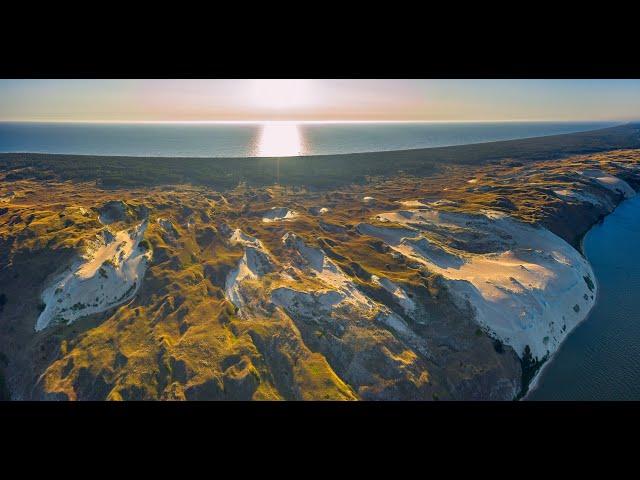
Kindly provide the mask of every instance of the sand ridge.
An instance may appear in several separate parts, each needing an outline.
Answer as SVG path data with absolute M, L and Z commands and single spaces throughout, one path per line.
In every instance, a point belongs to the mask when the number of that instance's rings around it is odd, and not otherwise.
M 404 228 L 387 228 L 364 224 L 357 227 L 362 233 L 380 238 L 399 253 L 418 262 L 447 279 L 450 290 L 455 293 L 462 303 L 469 302 L 479 324 L 521 354 L 527 344 L 535 356 L 542 358 L 554 351 L 567 333 L 585 317 L 594 303 L 596 289 L 590 290 L 586 278 L 595 278 L 590 265 L 573 247 L 546 229 L 525 224 L 498 212 L 486 212 L 482 215 L 468 215 L 423 209 L 382 213 L 377 217 Z M 443 236 L 442 228 L 448 228 L 452 238 L 472 230 L 483 233 L 475 240 L 466 243 L 480 242 L 489 251 L 482 253 L 442 245 L 433 240 L 433 231 Z
M 133 228 L 120 231 L 113 235 L 107 229 L 94 243 L 81 258 L 75 261 L 67 270 L 57 277 L 43 291 L 42 300 L 45 307 L 36 321 L 35 330 L 40 332 L 54 322 L 70 323 L 84 316 L 101 312 L 123 303 L 132 297 L 140 285 L 152 253 L 140 245 L 147 227 L 147 220 Z

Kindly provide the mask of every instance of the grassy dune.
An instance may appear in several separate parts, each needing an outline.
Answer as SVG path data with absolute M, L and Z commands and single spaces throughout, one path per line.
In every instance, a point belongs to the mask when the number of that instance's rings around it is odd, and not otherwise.
M 378 214 L 403 209 L 402 202 L 427 202 L 442 211 L 472 214 L 488 208 L 499 210 L 525 222 L 543 225 L 574 245 L 580 233 L 613 208 L 621 195 L 581 173 L 595 168 L 618 176 L 636 188 L 640 185 L 640 126 L 627 125 L 593 132 L 478 145 L 411 151 L 281 159 L 280 186 L 275 185 L 275 159 L 159 159 L 22 154 L 0 154 L 0 298 L 5 298 L 0 317 L 0 391 L 3 377 L 12 398 L 33 399 L 443 399 L 512 399 L 531 369 L 508 344 L 498 343 L 475 322 L 467 307 L 455 302 L 443 276 L 408 258 L 397 254 L 380 240 L 357 232 L 361 222 L 393 228 L 393 224 L 376 220 Z M 107 227 L 117 231 L 134 227 L 148 214 L 149 222 L 143 241 L 153 257 L 135 297 L 108 310 L 33 332 L 41 308 L 41 292 L 58 270 L 63 269 Z M 281 239 L 290 231 L 312 248 L 321 248 L 361 293 L 401 317 L 415 334 L 413 338 L 358 313 L 340 312 L 321 321 L 296 315 L 269 302 L 272 290 L 286 286 L 323 295 L 319 276 L 298 266 L 296 254 Z M 242 312 L 226 295 L 226 280 L 242 259 L 245 247 L 229 241 L 230 232 L 237 228 L 261 241 L 277 268 L 245 284 L 243 288 L 250 308 Z M 429 240 L 476 254 L 490 248 L 465 237 L 434 229 Z M 402 288 L 420 308 L 411 316 L 375 278 L 383 277 Z M 127 204 L 121 219 L 105 227 L 100 220 L 113 202 Z M 262 222 L 273 207 L 296 210 L 297 216 L 283 221 Z M 421 338 L 428 355 L 416 348 L 415 335 Z

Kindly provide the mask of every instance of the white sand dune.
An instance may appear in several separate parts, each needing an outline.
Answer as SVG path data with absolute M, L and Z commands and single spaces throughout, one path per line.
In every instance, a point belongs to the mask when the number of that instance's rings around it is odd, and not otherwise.
M 628 183 L 621 179 L 597 169 L 590 169 L 579 173 L 584 176 L 594 180 L 596 182 L 602 186 L 610 190 L 623 195 L 626 198 L 631 198 L 636 194 L 632 187 L 628 185 Z
M 427 207 L 428 205 L 422 201 L 418 200 L 408 200 L 406 201 L 399 201 L 400 204 L 407 208 L 414 208 Z
M 427 209 L 384 213 L 378 217 L 405 228 L 387 228 L 363 224 L 358 226 L 359 232 L 381 239 L 398 252 L 426 266 L 429 270 L 440 274 L 448 280 L 449 289 L 463 306 L 468 303 L 475 313 L 476 320 L 492 334 L 511 346 L 521 355 L 528 344 L 533 355 L 542 358 L 556 349 L 568 332 L 584 319 L 594 302 L 595 292 L 590 290 L 589 285 L 595 278 L 590 265 L 573 247 L 546 229 L 523 223 L 497 212 L 487 212 L 483 215 L 468 215 Z M 448 229 L 451 241 L 458 240 L 459 250 L 433 241 L 433 234 L 437 233 L 441 239 L 447 235 Z M 469 231 L 480 234 L 475 241 Z M 478 247 L 484 253 L 474 253 Z
M 259 248 L 263 248 L 261 242 L 257 239 L 245 233 L 240 229 L 235 229 L 232 233 L 229 239 L 230 243 L 235 244 L 239 243 L 248 246 Z
M 141 283 L 152 253 L 139 246 L 148 224 L 145 220 L 135 228 L 121 231 L 114 235 L 104 229 L 103 234 L 85 254 L 52 282 L 43 292 L 42 299 L 46 306 L 37 319 L 35 330 L 39 332 L 54 322 L 70 323 L 84 316 L 101 312 L 125 302 L 134 296 Z
M 247 247 L 242 258 L 238 264 L 237 268 L 231 271 L 227 277 L 225 284 L 225 292 L 226 296 L 237 308 L 241 309 L 247 304 L 247 297 L 242 288 L 242 284 L 247 280 L 256 280 L 272 270 L 272 264 L 268 256 L 265 252 L 254 247 Z
M 269 254 L 259 240 L 246 234 L 239 229 L 235 229 L 230 238 L 230 242 L 234 244 L 241 244 L 245 246 L 244 254 L 239 262 L 237 267 L 228 274 L 225 283 L 225 294 L 228 300 L 232 302 L 240 311 L 248 302 L 251 292 L 246 292 L 242 284 L 248 280 L 255 280 L 272 271 L 273 269 L 273 263 Z
M 603 206 L 609 210 L 612 210 L 615 206 L 613 202 L 607 198 L 602 196 L 599 197 L 588 192 L 565 189 L 561 189 L 559 190 L 554 190 L 554 194 L 563 200 L 570 202 L 584 203 L 588 203 L 592 205 L 596 205 Z
M 435 201 L 419 200 L 412 200 L 400 201 L 398 202 L 406 208 L 423 208 L 445 206 L 454 206 L 458 205 L 458 202 L 446 199 L 440 199 Z
M 255 300 L 255 290 L 250 286 L 265 275 L 276 270 L 282 280 L 291 280 L 293 275 L 300 278 L 306 278 L 318 283 L 316 290 L 305 291 L 285 286 L 275 288 L 270 294 L 270 300 L 273 304 L 283 307 L 289 312 L 305 318 L 315 318 L 347 312 L 351 314 L 373 319 L 380 311 L 379 305 L 360 292 L 350 278 L 321 250 L 307 246 L 302 239 L 292 233 L 285 234 L 282 240 L 288 251 L 287 257 L 278 259 L 282 263 L 278 264 L 258 239 L 250 236 L 236 228 L 230 238 L 230 242 L 244 245 L 244 254 L 236 268 L 228 274 L 225 285 L 225 295 L 239 310 L 239 315 L 244 315 L 246 310 Z
M 350 278 L 320 249 L 307 246 L 302 239 L 292 232 L 289 232 L 283 236 L 282 241 L 290 250 L 293 255 L 294 267 L 304 272 L 304 276 L 310 276 L 322 282 L 326 287 L 337 291 L 344 296 L 344 300 L 368 308 L 374 308 L 369 299 L 360 292 Z
M 160 218 L 157 218 L 157 223 L 162 227 L 164 231 L 168 234 L 174 239 L 176 239 L 179 235 L 179 234 L 172 222 L 168 219 L 162 217 L 158 217 Z
M 408 296 L 404 290 L 387 278 L 383 277 L 379 277 L 376 275 L 372 275 L 372 282 L 382 286 L 386 291 L 390 293 L 407 314 L 411 315 L 415 311 L 416 305 Z
M 267 223 L 277 221 L 290 220 L 298 216 L 298 213 L 285 207 L 273 207 L 270 211 L 266 212 L 263 216 L 262 221 Z
M 459 202 L 447 199 L 441 199 L 436 201 L 430 202 L 430 206 L 434 207 L 445 206 L 457 206 Z
M 591 169 L 581 172 L 576 172 L 580 175 L 588 178 L 597 184 L 609 190 L 622 195 L 626 198 L 630 198 L 636 195 L 635 191 L 628 183 L 621 179 L 596 169 Z M 602 195 L 596 195 L 588 191 L 582 190 L 563 188 L 563 189 L 554 190 L 554 194 L 563 200 L 570 202 L 586 203 L 603 207 L 611 212 L 615 207 L 614 201 L 607 197 Z
M 320 284 L 316 290 L 300 290 L 288 287 L 278 287 L 271 292 L 271 301 L 295 317 L 319 321 L 327 321 L 331 319 L 341 319 L 350 321 L 374 321 L 392 329 L 409 345 L 426 356 L 430 355 L 423 339 L 414 333 L 404 320 L 390 310 L 387 306 L 377 303 L 358 289 L 352 279 L 348 276 L 320 249 L 307 246 L 302 239 L 290 231 L 283 236 L 283 242 L 289 249 L 292 254 L 290 268 L 296 270 L 300 276 L 315 278 Z

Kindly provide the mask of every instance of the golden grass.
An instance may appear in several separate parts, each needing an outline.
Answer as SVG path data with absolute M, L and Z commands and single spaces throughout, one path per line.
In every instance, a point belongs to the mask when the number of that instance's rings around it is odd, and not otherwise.
M 404 261 L 376 248 L 374 239 L 356 234 L 355 227 L 360 222 L 376 223 L 373 217 L 379 212 L 402 208 L 400 200 L 449 200 L 457 203 L 438 207 L 443 210 L 473 213 L 485 208 L 502 209 L 495 204 L 506 195 L 514 207 L 507 212 L 527 222 L 540 222 L 563 203 L 550 191 L 574 186 L 575 181 L 564 177 L 571 171 L 596 166 L 615 175 L 621 168 L 613 163 L 636 165 L 640 162 L 640 150 L 630 150 L 579 156 L 517 168 L 506 162 L 489 166 L 454 166 L 423 177 L 400 176 L 323 192 L 273 186 L 259 189 L 240 186 L 220 194 L 204 187 L 178 186 L 169 190 L 159 188 L 115 190 L 101 190 L 93 184 L 42 184 L 24 179 L 10 183 L 16 194 L 0 219 L 0 240 L 17 239 L 8 253 L 10 265 L 34 280 L 20 291 L 4 286 L 8 295 L 34 303 L 20 310 L 22 349 L 35 357 L 41 344 L 47 337 L 56 344 L 51 354 L 34 363 L 43 392 L 61 392 L 71 399 L 90 398 L 94 392 L 112 400 L 143 399 L 187 399 L 200 389 L 212 398 L 351 400 L 393 386 L 394 380 L 380 375 L 376 383 L 357 391 L 335 372 L 327 357 L 306 342 L 293 321 L 281 310 L 248 319 L 238 315 L 237 309 L 224 298 L 224 279 L 244 254 L 241 246 L 228 245 L 220 230 L 221 223 L 259 238 L 275 260 L 284 256 L 281 237 L 292 230 L 309 245 L 321 248 L 362 287 L 381 297 L 385 293 L 359 272 L 387 277 L 418 297 L 434 314 L 446 319 L 456 317 L 436 274 L 407 267 Z M 123 306 L 52 329 L 34 338 L 30 332 L 37 316 L 37 300 L 46 277 L 69 262 L 72 252 L 80 253 L 103 227 L 97 220 L 96 209 L 110 200 L 124 200 L 134 209 L 142 205 L 150 209 L 150 223 L 145 235 L 153 251 L 153 259 L 137 296 Z M 421 366 L 423 361 L 409 348 L 390 349 L 385 345 L 392 334 L 386 330 L 369 330 L 353 327 L 346 332 L 343 342 L 351 342 L 356 353 L 383 345 L 388 361 L 400 368 L 418 391 L 442 383 L 435 373 Z M 318 282 L 310 277 L 288 283 L 268 274 L 254 284 L 258 300 L 280 285 L 301 289 L 317 288 Z M 262 213 L 275 206 L 286 206 L 301 213 L 293 221 L 262 223 Z M 155 221 L 159 217 L 170 219 L 179 235 L 174 239 Z M 198 234 L 211 227 L 214 237 L 205 244 L 198 244 Z M 342 227 L 344 232 L 323 231 L 320 221 Z M 311 207 L 328 207 L 330 211 L 321 217 L 311 214 Z M 377 198 L 372 206 L 361 203 L 366 194 Z M 315 331 L 317 346 L 327 332 L 320 328 Z M 108 227 L 113 229 L 131 227 L 125 222 Z M 467 184 L 468 178 L 478 178 L 477 183 Z M 473 369 L 459 375 L 474 376 Z

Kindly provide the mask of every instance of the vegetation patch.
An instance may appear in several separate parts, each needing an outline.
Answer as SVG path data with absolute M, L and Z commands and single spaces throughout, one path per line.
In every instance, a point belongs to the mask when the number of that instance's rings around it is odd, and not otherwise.
M 585 275 L 587 276 L 583 276 L 585 282 L 590 291 L 593 292 L 595 287 L 595 286 L 592 279 L 591 279 L 590 275 Z
M 40 378 L 44 394 L 73 399 L 312 399 L 420 399 L 512 398 L 514 384 L 522 380 L 522 395 L 546 358 L 534 359 L 528 347 L 520 360 L 512 348 L 474 321 L 469 307 L 455 303 L 443 278 L 372 237 L 358 233 L 356 226 L 365 223 L 394 228 L 372 219 L 381 212 L 408 209 L 402 202 L 417 201 L 441 210 L 477 214 L 480 208 L 512 208 L 501 199 L 507 198 L 515 207 L 510 215 L 537 224 L 552 215 L 580 216 L 546 191 L 564 181 L 569 189 L 575 180 L 571 172 L 601 158 L 595 155 L 536 164 L 534 160 L 570 151 L 548 151 L 524 158 L 534 148 L 523 143 L 518 165 L 502 161 L 503 150 L 487 145 L 484 151 L 455 150 L 463 155 L 447 163 L 448 153 L 410 152 L 336 159 L 282 159 L 280 185 L 274 185 L 275 159 L 225 160 L 187 159 L 176 169 L 176 159 L 136 159 L 54 156 L 0 156 L 0 167 L 16 173 L 13 187 L 20 195 L 0 221 L 0 265 L 11 266 L 0 270 L 1 345 L 11 360 L 10 368 L 23 368 Z M 127 303 L 66 325 L 62 321 L 41 335 L 49 337 L 24 355 L 17 355 L 13 335 L 32 335 L 32 325 L 18 320 L 24 309 L 35 320 L 41 287 L 60 264 L 70 264 L 105 228 L 97 219 L 97 210 L 111 201 L 133 206 L 113 227 L 130 229 L 143 218 L 171 218 L 178 237 L 170 239 L 160 223 L 151 220 L 137 252 L 153 249 L 154 256 L 143 276 L 123 296 Z M 322 248 L 374 307 L 394 315 L 395 323 L 384 324 L 385 318 L 329 292 L 340 288 L 336 275 L 323 279 L 296 266 L 292 253 L 283 245 L 282 237 L 291 230 L 309 246 Z M 227 301 L 226 281 L 244 255 L 245 246 L 228 241 L 236 228 L 258 239 L 273 259 L 274 270 L 246 281 L 248 302 L 239 309 Z M 327 317 L 297 318 L 269 300 L 272 292 L 281 287 L 319 292 L 304 301 L 323 300 Z M 263 223 L 259 212 L 282 206 L 300 213 L 294 221 Z M 384 278 L 404 291 L 415 307 L 406 309 L 396 294 L 377 283 Z M 38 180 L 48 176 L 79 181 L 44 185 Z M 640 151 L 610 154 L 619 159 L 640 160 Z M 93 308 L 102 296 L 92 296 L 81 301 Z M 308 213 L 317 205 L 328 209 L 321 217 Z M 511 380 L 510 386 L 499 392 L 498 378 Z M 106 261 L 98 271 L 100 277 L 110 276 Z M 377 204 L 363 204 L 362 197 L 374 195 Z M 593 293 L 596 279 L 584 278 L 585 283 Z M 40 392 L 27 383 L 15 390 Z M 29 306 L 18 311 L 16 299 Z M 473 186 L 466 182 L 471 177 L 479 179 Z M 466 230 L 455 238 L 462 244 Z M 77 304 L 66 310 L 79 309 L 88 306 Z M 435 242 L 448 242 L 434 233 Z M 491 167 L 482 163 L 493 155 Z
M 525 396 L 528 391 L 530 383 L 533 379 L 543 364 L 547 361 L 549 354 L 547 353 L 542 359 L 534 358 L 532 355 L 529 345 L 526 345 L 523 352 L 521 360 L 522 375 L 521 380 L 522 389 L 517 398 L 519 399 Z
M 138 246 L 141 251 L 150 251 L 152 247 L 151 246 L 150 242 L 146 239 L 143 239 L 139 244 Z

